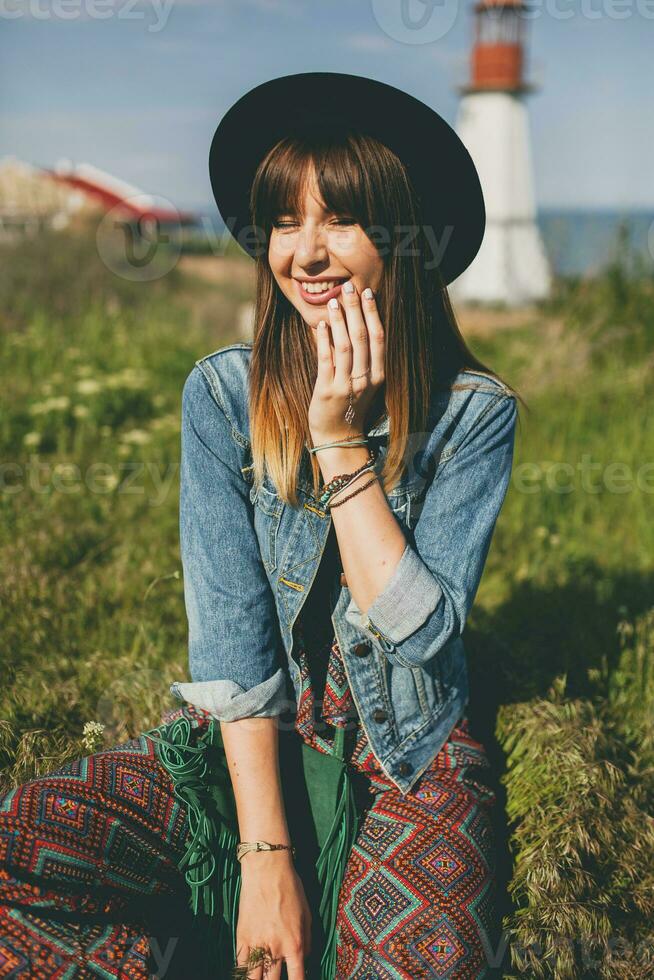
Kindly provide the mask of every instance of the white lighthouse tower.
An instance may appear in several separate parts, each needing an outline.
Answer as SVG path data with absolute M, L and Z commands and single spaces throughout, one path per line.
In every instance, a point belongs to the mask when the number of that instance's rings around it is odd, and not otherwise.
M 471 61 L 471 81 L 458 88 L 462 95 L 456 130 L 472 157 L 478 170 L 485 200 L 487 221 L 483 243 L 473 262 L 449 287 L 453 301 L 504 302 L 509 305 L 518 305 L 547 297 L 551 283 L 550 269 L 537 225 L 533 190 L 528 118 L 525 96 L 537 88 L 523 79 L 525 20 L 521 13 L 527 8 L 521 0 L 480 0 L 475 6 L 475 35 Z

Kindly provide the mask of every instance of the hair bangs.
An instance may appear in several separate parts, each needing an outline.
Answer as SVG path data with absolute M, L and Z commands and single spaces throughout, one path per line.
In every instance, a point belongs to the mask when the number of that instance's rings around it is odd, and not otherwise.
M 305 192 L 311 176 L 314 172 L 322 204 L 328 213 L 347 215 L 365 227 L 371 223 L 373 202 L 362 162 L 355 143 L 343 132 L 339 135 L 316 134 L 284 138 L 274 146 L 263 160 L 253 181 L 250 204 L 254 224 L 263 229 L 268 237 L 274 221 L 282 216 L 303 215 Z

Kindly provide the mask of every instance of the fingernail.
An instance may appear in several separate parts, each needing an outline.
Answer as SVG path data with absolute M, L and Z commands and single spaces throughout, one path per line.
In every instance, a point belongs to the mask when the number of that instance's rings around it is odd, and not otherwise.
M 350 279 L 344 285 L 342 290 L 346 293 L 350 294 L 354 292 L 354 286 Z
M 365 299 L 372 299 L 373 295 L 372 290 L 370 287 L 366 287 L 368 288 L 364 289 L 362 294 Z
M 338 300 L 336 297 L 332 297 L 328 302 L 328 306 L 333 309 L 338 309 L 339 303 L 338 305 Z

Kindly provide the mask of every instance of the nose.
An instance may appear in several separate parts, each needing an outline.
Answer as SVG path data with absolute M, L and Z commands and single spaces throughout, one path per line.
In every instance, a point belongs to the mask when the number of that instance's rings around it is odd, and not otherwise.
M 295 257 L 298 264 L 308 268 L 318 263 L 324 262 L 328 257 L 328 254 L 324 238 L 324 231 L 319 227 L 305 224 L 300 231 L 296 242 Z

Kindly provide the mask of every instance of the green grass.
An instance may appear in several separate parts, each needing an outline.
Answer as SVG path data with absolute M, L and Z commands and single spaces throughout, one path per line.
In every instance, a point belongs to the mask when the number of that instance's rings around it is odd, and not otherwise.
M 500 804 L 497 821 L 505 926 L 515 943 L 506 975 L 564 978 L 654 976 L 650 961 L 603 955 L 590 965 L 578 943 L 584 935 L 654 946 L 653 752 L 654 426 L 650 381 L 654 364 L 654 281 L 644 268 L 634 277 L 621 257 L 595 281 L 558 281 L 555 294 L 520 326 L 470 340 L 476 353 L 519 389 L 530 409 L 521 411 L 512 480 L 466 635 L 472 690 L 471 716 L 496 765 Z M 221 288 L 174 269 L 151 283 L 132 282 L 110 272 L 98 257 L 93 237 L 59 233 L 0 249 L 2 401 L 0 447 L 3 464 L 0 500 L 0 628 L 4 682 L 0 695 L 0 767 L 5 788 L 157 725 L 164 710 L 175 703 L 167 690 L 172 680 L 186 677 L 186 630 L 178 536 L 179 413 L 182 384 L 196 358 L 236 339 L 237 309 L 249 297 L 236 280 Z M 105 727 L 84 733 L 89 721 Z
M 105 725 L 105 744 L 115 743 L 159 722 L 162 708 L 174 704 L 166 685 L 186 675 L 186 630 L 178 542 L 179 413 L 182 385 L 196 358 L 235 338 L 233 328 L 241 298 L 234 288 L 226 294 L 197 280 L 189 286 L 176 269 L 152 283 L 130 282 L 112 274 L 100 261 L 92 239 L 53 234 L 1 251 L 0 276 L 4 310 L 0 340 L 3 369 L 0 426 L 3 490 L 0 496 L 0 627 L 4 681 L 0 698 L 0 766 L 6 786 L 44 772 L 84 749 L 83 725 L 93 720 Z
M 512 976 L 567 978 L 638 978 L 654 976 L 654 776 L 652 745 L 654 650 L 654 456 L 654 412 L 650 393 L 654 353 L 654 285 L 651 274 L 629 279 L 619 260 L 604 276 L 589 283 L 560 284 L 555 297 L 523 329 L 500 332 L 477 350 L 517 386 L 529 404 L 517 437 L 512 480 L 466 635 L 471 667 L 472 714 L 497 766 L 502 811 L 497 822 L 501 877 L 508 891 L 504 923 L 512 942 Z

